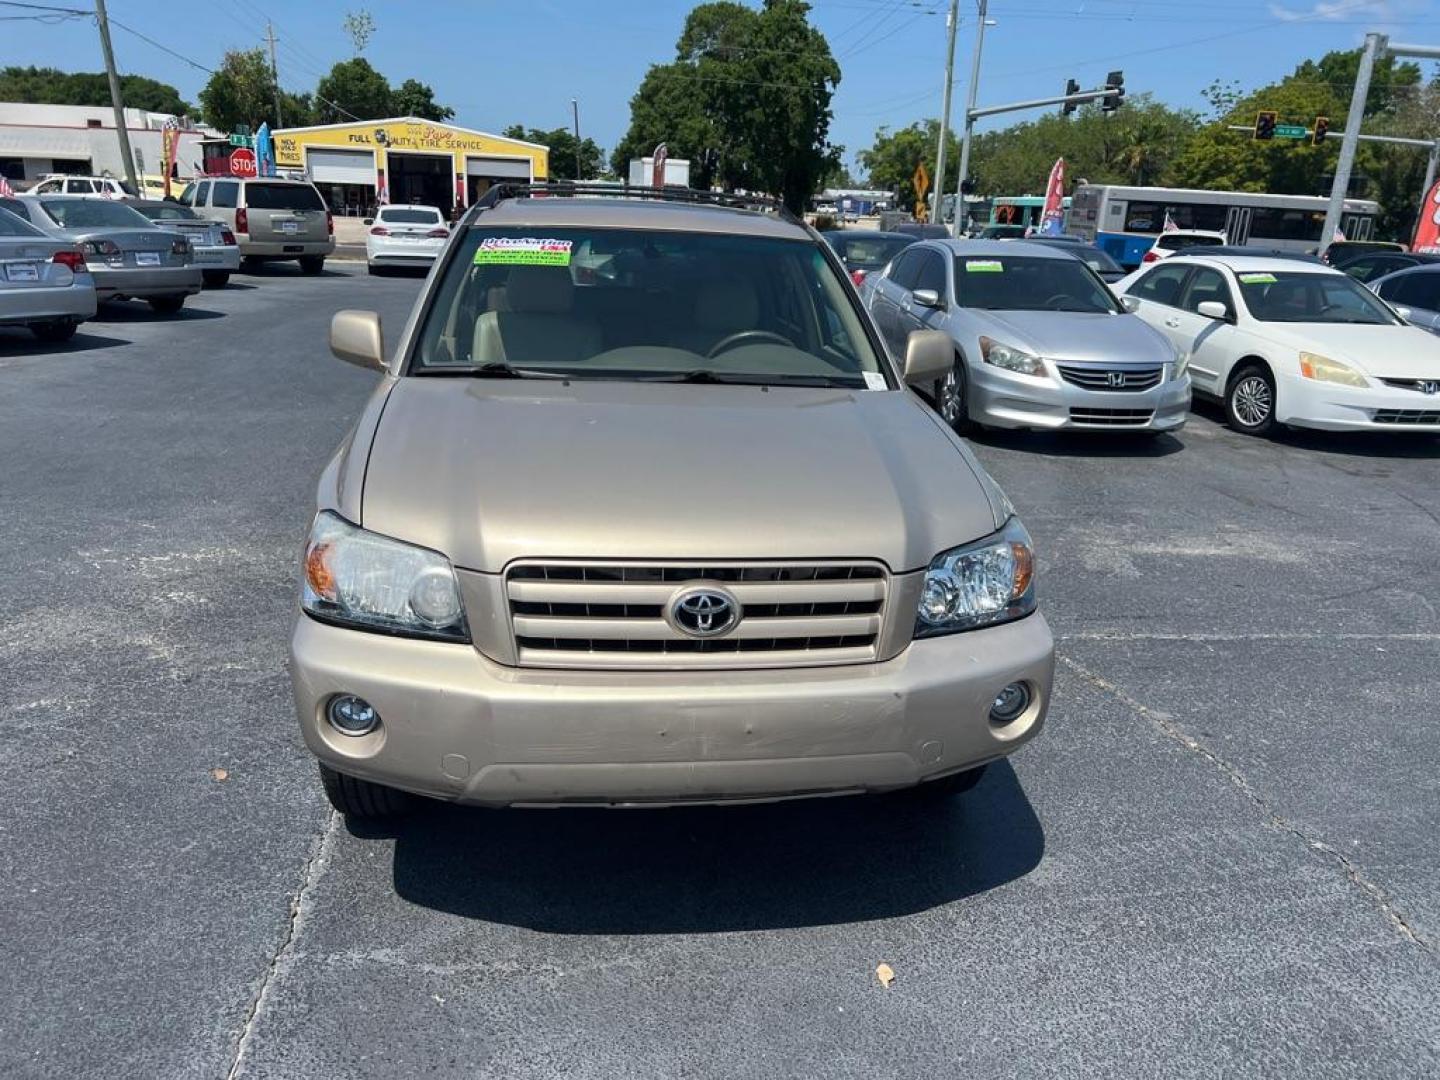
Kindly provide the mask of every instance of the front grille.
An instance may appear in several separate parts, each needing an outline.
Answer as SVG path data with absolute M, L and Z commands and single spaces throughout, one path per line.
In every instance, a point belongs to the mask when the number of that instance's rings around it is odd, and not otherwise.
M 509 570 L 506 580 L 506 594 L 518 661 L 522 666 L 588 668 L 682 668 L 806 666 L 862 662 L 875 659 L 884 618 L 889 579 L 882 565 L 865 563 L 707 564 L 690 562 L 661 564 L 524 563 Z M 735 597 L 743 616 L 729 631 L 712 638 L 693 636 L 676 627 L 667 615 L 678 595 L 699 586 L 713 586 Z
M 1384 378 L 1380 381 L 1394 388 L 1404 389 L 1429 394 L 1440 393 L 1438 389 L 1430 389 L 1434 387 L 1440 387 L 1440 372 L 1432 379 L 1418 379 Z
M 1129 409 L 1107 409 L 1071 408 L 1068 412 L 1073 423 L 1080 425 L 1106 427 L 1137 427 L 1147 425 L 1153 417 L 1153 410 Z
M 1377 410 L 1374 415 L 1374 421 L 1381 424 L 1404 425 L 1433 425 L 1440 424 L 1440 410 Z
M 1158 366 L 1146 368 L 1085 366 L 1056 364 L 1061 376 L 1065 381 L 1088 390 L 1115 392 L 1137 392 L 1153 388 L 1162 382 L 1163 368 Z

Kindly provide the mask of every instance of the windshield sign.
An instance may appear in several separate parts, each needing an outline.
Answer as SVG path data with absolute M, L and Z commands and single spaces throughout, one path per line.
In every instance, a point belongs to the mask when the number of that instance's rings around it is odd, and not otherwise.
M 1077 259 L 1003 255 L 982 257 L 961 255 L 955 259 L 955 271 L 957 302 L 961 307 L 991 310 L 1045 310 L 1104 314 L 1122 310 L 1107 288 L 1084 263 Z
M 1264 272 L 1240 272 L 1236 275 L 1245 304 L 1253 317 L 1259 321 L 1298 323 L 1351 323 L 1381 325 L 1395 325 L 1401 322 L 1385 305 L 1352 279 L 1342 274 L 1303 272 L 1268 271 Z

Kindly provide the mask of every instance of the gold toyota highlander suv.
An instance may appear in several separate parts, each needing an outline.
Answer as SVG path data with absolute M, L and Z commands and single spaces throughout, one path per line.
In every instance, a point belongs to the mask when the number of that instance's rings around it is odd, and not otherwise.
M 331 324 L 334 354 L 384 375 L 354 428 L 323 473 L 307 546 L 291 667 L 299 721 L 334 807 L 351 816 L 383 816 L 403 809 L 411 794 L 488 805 L 719 803 L 895 790 L 955 793 L 1040 731 L 1051 693 L 1054 642 L 1036 606 L 1035 555 L 1013 507 L 965 446 L 906 384 L 930 386 L 956 361 L 949 337 L 929 330 L 910 334 L 903 359 L 888 358 L 840 263 L 819 235 L 772 204 L 703 192 L 532 185 L 494 187 L 457 227 L 387 363 L 377 314 L 343 310 Z

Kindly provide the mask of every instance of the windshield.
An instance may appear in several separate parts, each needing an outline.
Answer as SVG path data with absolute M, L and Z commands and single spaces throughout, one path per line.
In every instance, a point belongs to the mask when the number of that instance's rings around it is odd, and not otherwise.
M 0 237 L 18 237 L 31 238 L 44 237 L 45 234 L 8 210 L 0 208 Z
M 247 184 L 245 191 L 246 206 L 251 209 L 310 210 L 324 210 L 325 206 L 317 191 L 307 184 L 258 183 L 252 182 Z
M 178 204 L 167 204 L 162 206 L 143 206 L 134 208 L 140 213 L 151 220 L 198 220 L 199 216 L 188 207 Z
M 408 208 L 382 208 L 376 219 L 388 223 L 415 224 L 426 224 L 433 225 L 438 224 L 443 220 L 438 210 L 427 208 L 412 209 Z
M 1385 305 L 1352 279 L 1340 273 L 1272 271 L 1268 272 L 1241 272 L 1236 275 L 1245 304 L 1253 317 L 1259 321 L 1295 323 L 1352 323 L 1382 325 L 1394 325 L 1402 323 Z
M 962 307 L 992 310 L 1046 310 L 1071 312 L 1110 313 L 1122 310 L 1108 289 L 1082 261 L 1066 257 L 1008 256 L 963 256 L 956 257 L 955 268 L 957 302 Z
M 817 243 L 761 237 L 576 227 L 470 229 L 449 265 L 433 306 L 427 311 L 412 369 L 413 373 L 468 373 L 484 368 L 519 376 L 712 381 L 886 388 L 882 367 L 847 289 Z
M 915 242 L 911 237 L 862 237 L 846 238 L 842 236 L 830 238 L 832 244 L 849 267 L 860 269 L 877 269 L 888 264 L 897 253 Z
M 1218 246 L 1224 244 L 1224 238 L 1217 236 L 1191 235 L 1171 233 L 1161 235 L 1156 242 L 1157 247 L 1164 250 L 1176 251 L 1198 246 Z
M 98 199 L 75 198 L 71 199 L 42 199 L 42 207 L 50 218 L 65 228 L 151 227 L 149 220 L 130 207 L 116 202 Z

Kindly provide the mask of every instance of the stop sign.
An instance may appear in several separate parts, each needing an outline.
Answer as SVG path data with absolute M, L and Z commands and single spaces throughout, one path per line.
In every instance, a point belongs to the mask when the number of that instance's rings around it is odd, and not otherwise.
M 242 177 L 253 177 L 257 175 L 257 170 L 255 154 L 251 149 L 242 147 L 232 151 L 229 156 L 229 167 L 232 175 Z

